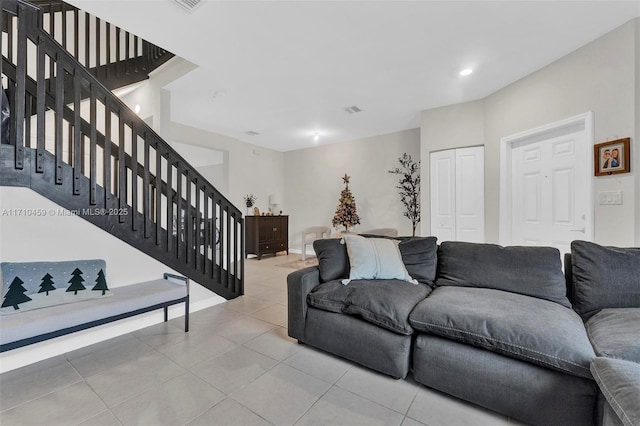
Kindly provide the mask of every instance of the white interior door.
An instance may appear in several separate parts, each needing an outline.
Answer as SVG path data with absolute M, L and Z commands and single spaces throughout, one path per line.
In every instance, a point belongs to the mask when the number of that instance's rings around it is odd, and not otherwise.
M 451 241 L 455 240 L 473 242 L 484 242 L 484 147 L 473 147 L 448 150 L 430 153 L 431 223 L 431 234 L 437 237 L 439 241 Z
M 437 237 L 438 241 L 455 240 L 456 214 L 455 208 L 456 194 L 455 149 L 430 153 L 430 163 L 431 229 L 431 235 Z
M 484 146 L 459 149 L 456 150 L 456 239 L 462 241 L 481 243 L 485 241 L 484 228 Z
M 546 137 L 542 140 L 522 141 L 513 144 L 511 156 L 512 160 L 511 194 L 512 200 L 512 245 L 541 245 L 557 247 L 562 253 L 570 251 L 570 242 L 577 239 L 585 239 L 587 223 L 587 210 L 588 174 L 586 162 L 582 160 L 583 155 L 581 151 L 586 144 L 584 131 L 579 130 L 559 135 Z

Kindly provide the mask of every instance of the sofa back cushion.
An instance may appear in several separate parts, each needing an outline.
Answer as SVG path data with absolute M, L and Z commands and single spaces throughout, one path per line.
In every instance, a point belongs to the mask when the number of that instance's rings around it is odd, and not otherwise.
M 106 261 L 99 259 L 83 260 L 52 262 L 6 262 L 0 263 L 0 273 L 2 280 L 2 303 L 0 309 L 0 314 L 10 314 L 23 312 L 28 310 L 110 296 L 106 275 Z
M 585 319 L 589 318 L 600 310 L 606 308 L 621 308 L 640 307 L 640 248 L 627 248 L 605 247 L 594 243 L 583 241 L 575 241 L 571 243 L 572 259 L 572 297 L 575 310 Z
M 438 251 L 438 276 L 435 285 L 442 286 L 480 287 L 507 291 L 556 302 L 566 307 L 572 307 L 566 296 L 566 285 L 562 271 L 559 251 L 551 247 L 526 247 L 516 246 L 504 247 L 497 245 L 460 242 L 442 242 Z
M 410 276 L 420 283 L 433 287 L 436 276 L 437 266 L 437 237 L 413 237 L 400 240 L 399 247 L 403 262 Z
M 437 264 L 437 239 L 432 237 L 396 238 L 400 240 L 399 247 L 403 262 L 409 275 L 420 283 L 433 287 L 436 276 Z M 331 239 L 321 239 L 314 241 L 313 246 L 318 259 L 321 282 L 326 282 L 339 279 L 344 279 L 349 276 L 350 266 L 346 245 L 340 243 L 341 239 L 335 238 Z

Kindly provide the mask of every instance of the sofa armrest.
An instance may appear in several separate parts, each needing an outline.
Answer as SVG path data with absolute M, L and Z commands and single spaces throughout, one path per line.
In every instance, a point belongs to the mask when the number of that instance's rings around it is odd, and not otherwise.
M 605 418 L 603 422 L 605 426 L 613 424 L 622 424 L 626 426 L 632 426 L 640 424 L 640 364 L 629 361 L 617 359 L 598 357 L 591 362 L 591 372 L 609 406 L 605 408 Z
M 300 341 L 304 341 L 304 332 L 307 309 L 307 296 L 320 282 L 319 270 L 317 266 L 297 270 L 287 276 L 288 302 L 288 335 Z

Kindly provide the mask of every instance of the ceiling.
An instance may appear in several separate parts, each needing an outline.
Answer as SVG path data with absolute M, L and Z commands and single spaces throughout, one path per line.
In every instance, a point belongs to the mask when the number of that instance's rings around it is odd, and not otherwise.
M 280 151 L 300 149 L 320 144 L 333 143 L 419 127 L 420 114 L 423 110 L 482 98 L 549 64 L 635 17 L 640 16 L 640 1 L 396 1 L 205 1 L 189 13 L 171 0 L 71 0 L 72 4 L 137 34 L 198 65 L 197 69 L 170 84 L 172 120 Z M 363 112 L 349 115 L 344 108 L 357 105 Z M 463 78 L 457 73 L 464 68 L 474 68 L 473 74 Z M 247 131 L 260 133 L 251 137 Z

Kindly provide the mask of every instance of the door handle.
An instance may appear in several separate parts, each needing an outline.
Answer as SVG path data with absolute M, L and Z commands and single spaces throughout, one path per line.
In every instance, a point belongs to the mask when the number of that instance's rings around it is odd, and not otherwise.
M 583 229 L 575 229 L 569 230 L 573 232 L 578 232 L 585 233 L 585 227 L 581 228 Z

